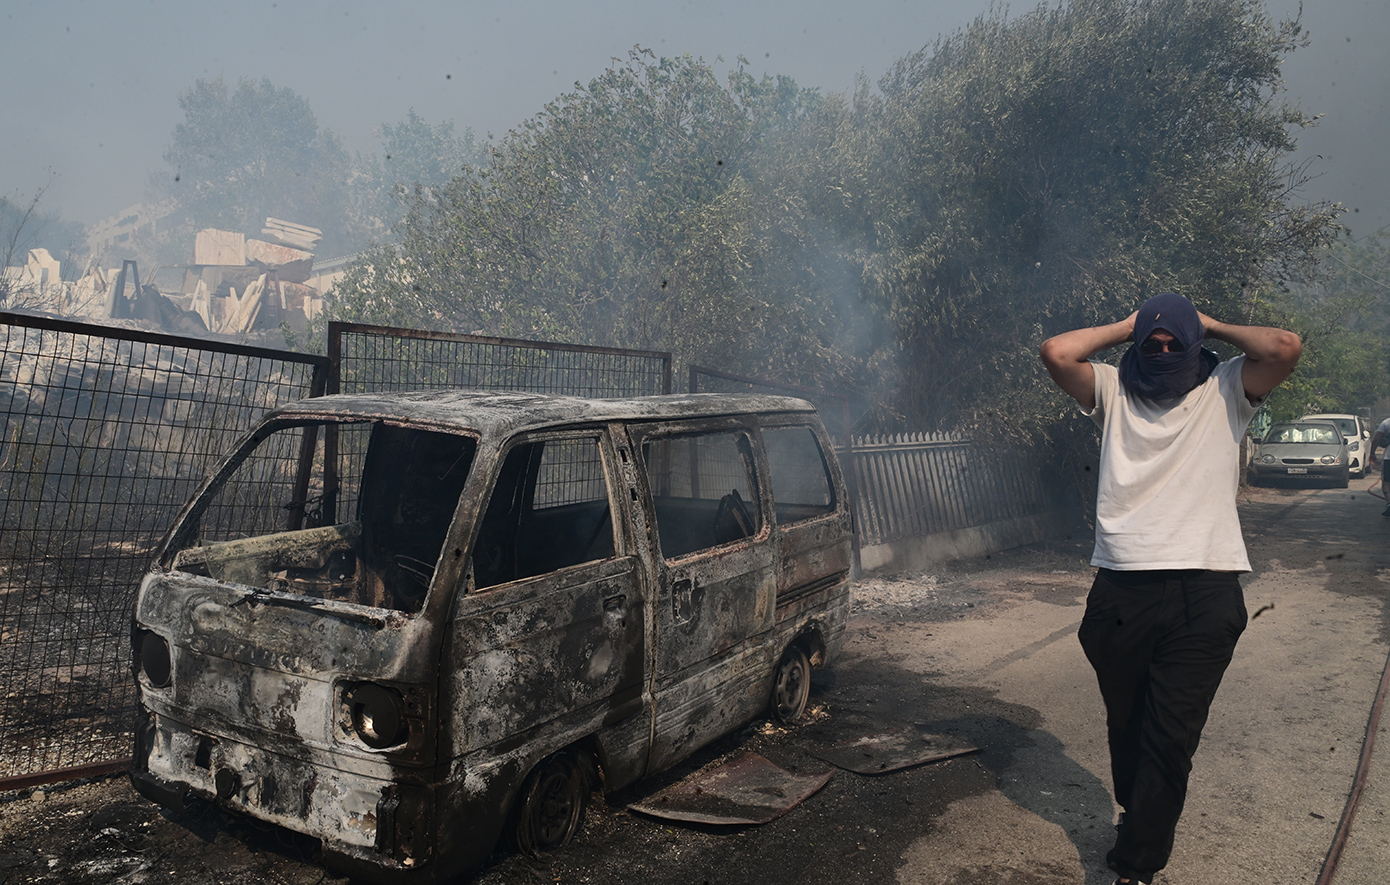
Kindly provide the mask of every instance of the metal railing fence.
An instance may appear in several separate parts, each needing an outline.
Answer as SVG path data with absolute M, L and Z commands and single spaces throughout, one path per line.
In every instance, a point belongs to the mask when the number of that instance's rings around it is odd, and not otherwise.
M 848 395 L 726 372 L 694 365 L 689 370 L 691 392 L 764 392 L 800 397 L 815 405 L 837 446 L 854 509 L 856 549 L 1032 516 L 1048 511 L 1056 494 L 1046 486 L 1046 474 L 1036 453 L 1024 448 L 1003 452 L 952 432 L 929 432 L 853 437 Z
M 290 399 L 321 394 L 327 381 L 327 358 L 0 312 L 0 790 L 57 779 L 55 772 L 89 773 L 122 765 L 129 756 L 134 695 L 130 669 L 129 630 L 135 592 L 154 550 L 178 510 L 211 466 L 263 412 Z
M 856 524 L 861 546 L 875 545 L 1040 514 L 1048 510 L 1051 498 L 1040 463 L 1027 449 L 1017 449 L 1004 453 L 952 433 L 925 432 L 855 438 L 847 467 L 859 492 L 856 498 Z

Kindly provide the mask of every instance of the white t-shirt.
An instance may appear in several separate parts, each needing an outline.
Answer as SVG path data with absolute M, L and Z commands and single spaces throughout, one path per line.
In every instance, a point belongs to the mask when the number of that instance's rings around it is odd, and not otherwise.
M 1239 483 L 1238 446 L 1259 404 L 1251 405 L 1244 393 L 1242 375 L 1244 355 L 1219 364 L 1203 384 L 1181 397 L 1157 402 L 1129 394 L 1113 365 L 1094 363 L 1096 407 L 1084 411 L 1102 430 L 1095 544 L 1092 565 L 1118 570 L 1203 569 L 1222 571 L 1250 571 L 1250 567 L 1240 527 L 1235 499 Z

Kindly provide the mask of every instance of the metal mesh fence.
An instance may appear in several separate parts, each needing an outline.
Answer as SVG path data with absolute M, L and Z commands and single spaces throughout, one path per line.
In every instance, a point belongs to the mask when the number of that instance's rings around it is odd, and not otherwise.
M 692 393 L 758 393 L 797 397 L 811 402 L 816 408 L 827 431 L 838 449 L 847 452 L 850 447 L 851 420 L 849 414 L 849 397 L 844 394 L 752 377 L 740 376 L 701 366 L 691 366 L 689 370 L 689 388 Z
M 37 773 L 81 769 L 128 757 L 134 697 L 129 668 L 129 627 L 136 588 L 165 529 L 216 458 L 227 451 L 260 413 L 288 400 L 321 393 L 328 373 L 326 358 L 0 313 L 0 623 L 0 782 L 10 786 Z
M 329 354 L 334 367 L 334 392 L 351 393 L 450 388 L 536 392 L 599 398 L 653 395 L 671 392 L 671 354 L 665 353 L 539 342 L 332 322 L 329 328 Z

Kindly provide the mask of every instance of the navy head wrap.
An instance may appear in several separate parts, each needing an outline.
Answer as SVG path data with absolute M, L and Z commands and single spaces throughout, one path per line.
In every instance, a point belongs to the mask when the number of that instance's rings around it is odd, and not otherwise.
M 1148 399 L 1161 400 L 1182 396 L 1202 384 L 1218 363 L 1218 355 L 1199 346 L 1205 335 L 1201 320 L 1195 307 L 1187 298 L 1172 292 L 1153 296 L 1140 307 L 1135 318 L 1133 342 L 1122 358 L 1119 369 L 1121 381 L 1130 392 Z M 1140 345 L 1156 330 L 1165 330 L 1184 347 L 1180 352 L 1162 352 L 1150 355 L 1141 354 Z

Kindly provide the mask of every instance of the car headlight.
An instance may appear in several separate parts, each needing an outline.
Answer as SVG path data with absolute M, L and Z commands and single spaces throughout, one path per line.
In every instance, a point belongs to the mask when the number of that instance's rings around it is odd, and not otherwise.
M 1340 458 L 1335 455 L 1328 454 L 1322 456 L 1320 459 L 1321 463 L 1328 465 L 1336 464 L 1340 462 Z
M 1354 440 L 1348 443 L 1348 450 L 1354 452 L 1359 451 L 1359 440 Z
M 403 743 L 409 734 L 409 728 L 406 721 L 404 700 L 399 692 L 391 688 L 372 683 L 360 683 L 347 691 L 344 696 L 344 702 L 348 710 L 353 729 L 359 739 L 374 749 L 383 749 Z
M 157 688 L 167 688 L 171 682 L 172 665 L 169 645 L 163 637 L 151 631 L 142 631 L 139 643 L 139 668 L 151 685 Z
M 1263 454 L 1260 458 L 1261 463 L 1267 464 L 1271 464 L 1275 463 L 1276 459 L 1274 455 L 1270 454 Z

